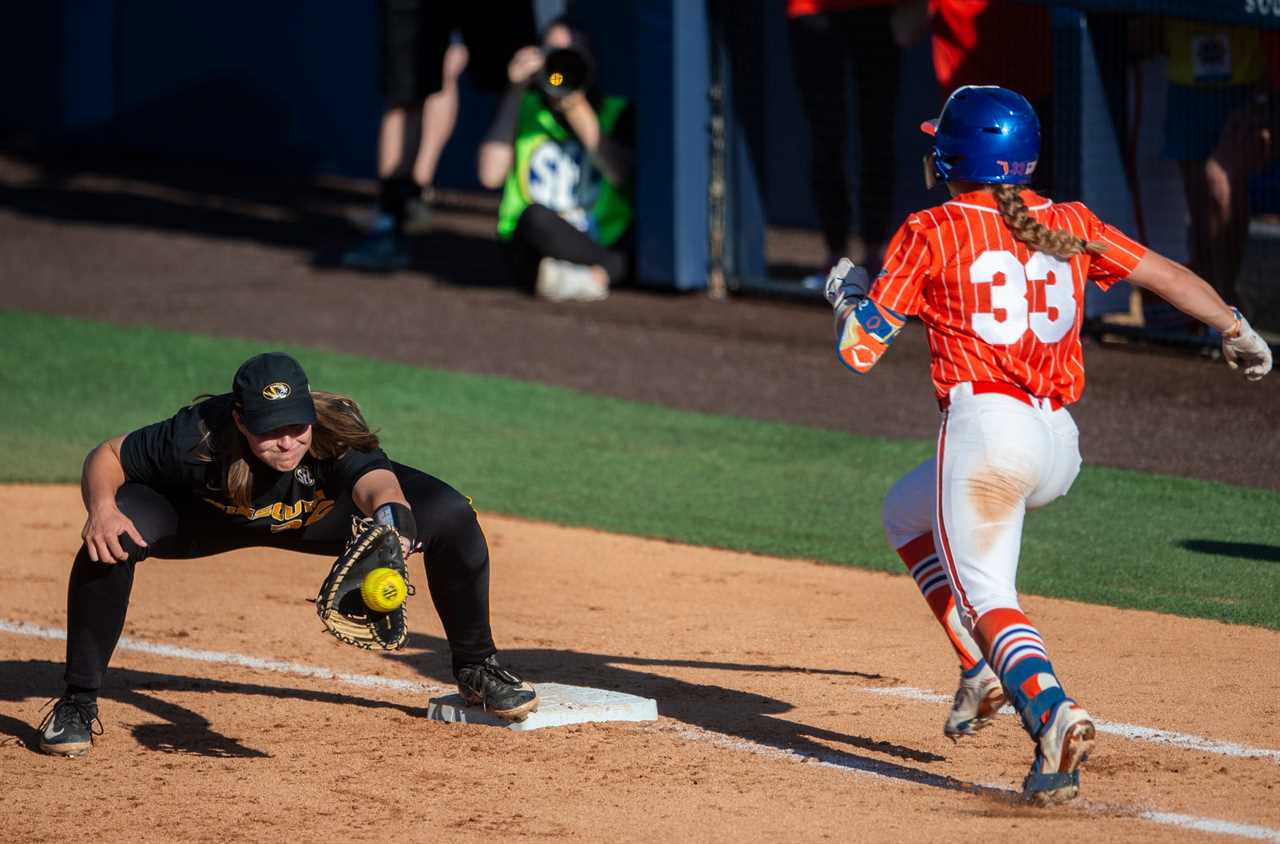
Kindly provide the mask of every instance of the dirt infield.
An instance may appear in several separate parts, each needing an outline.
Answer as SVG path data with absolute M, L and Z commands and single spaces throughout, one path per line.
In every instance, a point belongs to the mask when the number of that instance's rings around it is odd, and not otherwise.
M 1280 633 L 1034 598 L 1026 606 L 1043 631 L 1067 686 L 1102 721 L 1099 746 L 1083 777 L 1084 796 L 1072 806 L 1038 811 L 1010 801 L 1030 759 L 1030 747 L 1011 715 L 974 739 L 954 747 L 940 732 L 948 703 L 926 695 L 952 692 L 956 672 L 949 650 L 910 579 L 482 516 L 494 555 L 493 617 L 504 657 L 533 679 L 615 689 L 658 699 L 657 723 L 557 728 L 518 735 L 490 727 L 439 724 L 422 717 L 430 690 L 448 688 L 439 624 L 423 596 L 412 601 L 410 647 L 387 657 L 345 647 L 324 634 L 307 601 L 328 564 L 320 558 L 251 551 L 191 562 L 148 561 L 140 569 L 125 635 L 153 651 L 119 650 L 102 700 L 105 732 L 86 759 L 53 759 L 34 751 L 41 704 L 60 689 L 66 577 L 83 515 L 72 487 L 0 487 L 0 508 L 20 515 L 0 583 L 0 771 L 0 827 L 8 841 L 198 841 L 308 839 L 488 840 L 526 837 L 589 840 L 890 840 L 991 839 L 1029 833 L 1039 840 L 1180 840 L 1206 837 L 1187 825 L 1215 823 L 1218 832 L 1280 837 L 1280 677 L 1274 669 Z M 361 675 L 364 684 L 304 675 L 305 666 Z M 1131 738 L 1139 726 L 1166 731 L 1164 743 Z M 234 663 L 242 655 L 275 661 L 256 669 Z
M 19 515 L 13 550 L 0 573 L 0 832 L 3 841 L 371 839 L 793 840 L 804 839 L 924 841 L 1031 836 L 1041 840 L 1196 839 L 1204 832 L 1280 840 L 1280 633 L 1030 597 L 1026 607 L 1043 631 L 1068 689 L 1102 719 L 1099 749 L 1084 775 L 1084 798 L 1071 807 L 1039 812 L 1009 801 L 1027 768 L 1031 748 L 1010 716 L 976 739 L 954 747 L 940 732 L 956 673 L 944 641 L 909 579 L 483 516 L 494 553 L 494 626 L 505 657 L 535 681 L 600 686 L 658 699 L 657 724 L 569 727 L 525 734 L 425 721 L 426 698 L 449 687 L 440 629 L 424 595 L 412 603 L 410 647 L 391 657 L 358 652 L 323 635 L 308 603 L 328 561 L 246 551 L 200 562 L 145 562 L 126 630 L 138 649 L 119 651 L 102 703 L 106 732 L 88 759 L 56 760 L 33 751 L 41 703 L 61 690 L 66 577 L 84 513 L 72 487 L 0 488 L 0 506 Z M 341 186 L 294 185 L 129 162 L 46 161 L 0 153 L 0 293 L 6 308 L 332 349 L 411 363 L 533 380 L 668 406 L 898 437 L 930 438 L 937 428 L 921 331 L 908 331 L 873 379 L 852 379 L 831 360 L 828 312 L 818 306 L 621 291 L 597 307 L 547 306 L 506 287 L 492 236 L 492 208 L 452 199 L 408 272 L 373 278 L 333 269 L 333 254 L 354 236 L 347 219 L 370 195 Z M 1276 381 L 1251 386 L 1204 359 L 1089 346 L 1086 399 L 1075 407 L 1086 462 L 1280 489 Z M 309 668 L 358 676 L 325 680 Z

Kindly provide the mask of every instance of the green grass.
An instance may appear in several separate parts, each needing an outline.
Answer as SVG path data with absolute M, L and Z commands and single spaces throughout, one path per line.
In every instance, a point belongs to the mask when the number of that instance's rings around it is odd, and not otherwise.
M 684 412 L 503 379 L 438 371 L 285 346 L 303 362 L 315 387 L 353 394 L 382 433 L 385 447 L 395 459 L 418 466 L 474 497 L 478 508 L 548 521 L 712 546 L 900 572 L 903 567 L 886 546 L 879 523 L 880 502 L 892 481 L 932 452 L 931 442 L 862 438 L 831 431 Z M 1069 497 L 1028 518 L 1019 586 L 1029 593 L 1280 628 L 1280 494 L 1110 469 L 1085 469 Z M 162 418 L 201 392 L 225 392 L 237 364 L 270 345 L 12 313 L 0 313 L 0 386 L 5 399 L 0 431 L 10 459 L 0 468 L 0 482 L 76 482 L 85 451 L 100 440 Z

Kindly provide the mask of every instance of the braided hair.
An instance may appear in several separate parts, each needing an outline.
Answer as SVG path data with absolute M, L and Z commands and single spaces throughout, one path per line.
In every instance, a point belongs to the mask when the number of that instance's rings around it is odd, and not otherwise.
M 1038 251 L 1063 259 L 1087 252 L 1094 254 L 1103 254 L 1107 249 L 1107 244 L 1097 241 L 1087 241 L 1067 231 L 1050 229 L 1034 219 L 1021 196 L 1020 186 L 1012 184 L 1000 184 L 995 187 L 994 194 L 999 211 L 1006 225 L 1015 239 Z

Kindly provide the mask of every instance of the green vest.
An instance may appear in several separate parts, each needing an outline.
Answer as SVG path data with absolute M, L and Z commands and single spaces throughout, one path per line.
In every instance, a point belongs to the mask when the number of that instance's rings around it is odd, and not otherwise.
M 624 234 L 633 219 L 628 187 L 616 187 L 604 178 L 573 133 L 558 123 L 537 92 L 529 91 L 522 99 L 516 126 L 513 166 L 507 177 L 498 213 L 498 236 L 509 240 L 523 211 L 532 203 L 544 205 L 604 246 L 612 246 Z M 627 103 L 622 97 L 605 97 L 598 111 L 601 134 L 612 134 Z

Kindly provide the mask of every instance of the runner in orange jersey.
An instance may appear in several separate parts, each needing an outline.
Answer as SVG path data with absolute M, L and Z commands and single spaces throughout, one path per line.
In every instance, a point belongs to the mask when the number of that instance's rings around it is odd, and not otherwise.
M 1085 382 L 1080 340 L 1085 282 L 1104 288 L 1124 278 L 1222 332 L 1224 357 L 1253 381 L 1271 370 L 1271 350 L 1236 310 L 1224 303 L 1207 282 L 1098 219 L 1081 203 L 1056 204 L 1024 188 L 1035 169 L 1040 147 L 1039 119 L 1025 97 L 995 86 L 965 86 L 949 97 L 940 117 L 921 126 L 935 141 L 926 159 L 926 180 L 945 182 L 952 200 L 909 217 L 891 241 L 883 270 L 874 282 L 845 259 L 828 277 L 827 296 L 836 311 L 837 356 L 855 372 L 868 372 L 911 315 L 924 322 L 931 352 L 933 385 L 943 414 L 936 455 L 903 477 L 888 494 L 883 513 L 887 537 L 911 572 L 961 660 L 961 680 L 944 732 L 957 739 L 984 727 L 1007 700 L 1035 743 L 1035 759 L 1022 787 L 1026 797 L 1040 804 L 1069 800 L 1078 794 L 1079 769 L 1094 741 L 1095 729 L 1089 715 L 1062 689 L 1039 633 L 1019 607 L 1015 584 L 1024 514 L 1067 493 L 1081 466 L 1076 425 L 1066 407 L 1079 398 Z

